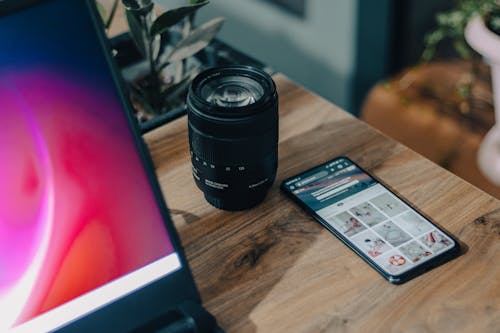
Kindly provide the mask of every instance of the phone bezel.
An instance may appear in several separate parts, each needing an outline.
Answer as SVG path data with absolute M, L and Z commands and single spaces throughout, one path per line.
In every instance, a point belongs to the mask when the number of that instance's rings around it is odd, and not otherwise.
M 279 188 L 289 197 L 324 227 L 340 240 L 373 268 L 387 280 L 391 283 L 398 285 L 406 282 L 424 273 L 453 259 L 460 255 L 461 249 L 460 244 L 456 238 L 446 231 L 430 218 L 389 186 L 360 166 L 351 159 L 345 156 L 338 156 L 328 161 L 299 173 L 282 181 Z M 285 184 L 294 179 L 312 171 L 323 167 L 340 159 L 344 159 L 350 162 L 395 196 L 401 200 L 407 205 L 416 213 L 425 219 L 441 232 L 451 239 L 454 243 L 453 247 L 418 265 L 400 274 L 389 274 L 367 255 L 346 237 L 340 233 L 334 228 L 311 208 L 290 191 L 288 189 Z

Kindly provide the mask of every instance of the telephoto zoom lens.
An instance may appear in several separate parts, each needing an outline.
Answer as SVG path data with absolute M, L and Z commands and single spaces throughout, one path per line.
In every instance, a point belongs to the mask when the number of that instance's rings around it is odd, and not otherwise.
M 199 74 L 191 83 L 187 99 L 189 136 L 192 164 L 192 170 L 195 181 L 209 203 L 221 210 L 242 210 L 250 208 L 260 203 L 275 180 L 277 168 L 278 142 L 278 98 L 275 84 L 270 76 L 261 70 L 247 66 L 236 65 L 209 69 Z

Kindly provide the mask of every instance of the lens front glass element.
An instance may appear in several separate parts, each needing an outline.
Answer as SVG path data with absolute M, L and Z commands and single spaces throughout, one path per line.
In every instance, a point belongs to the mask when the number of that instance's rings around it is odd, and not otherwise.
M 258 101 L 264 94 L 264 89 L 259 82 L 244 76 L 228 76 L 224 77 L 215 78 L 211 81 L 207 82 L 201 89 L 201 97 L 213 105 L 228 108 L 248 106 Z

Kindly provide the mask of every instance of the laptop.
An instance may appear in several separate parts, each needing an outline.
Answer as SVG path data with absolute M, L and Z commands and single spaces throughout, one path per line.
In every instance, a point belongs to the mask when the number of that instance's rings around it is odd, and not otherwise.
M 209 332 L 218 330 L 215 319 L 204 310 L 180 242 L 166 208 L 148 151 L 140 136 L 111 57 L 104 31 L 93 0 L 0 0 L 0 170 L 0 331 L 31 332 L 68 331 L 97 332 L 152 331 L 175 332 L 179 330 Z

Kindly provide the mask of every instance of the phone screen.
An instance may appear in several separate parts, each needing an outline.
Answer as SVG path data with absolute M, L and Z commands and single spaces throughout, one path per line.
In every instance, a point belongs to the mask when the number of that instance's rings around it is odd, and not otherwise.
M 404 274 L 420 266 L 421 267 L 433 259 L 458 247 L 457 243 L 448 235 L 347 158 L 341 157 L 284 181 L 281 188 L 290 194 L 304 206 L 325 226 L 387 278 Z

